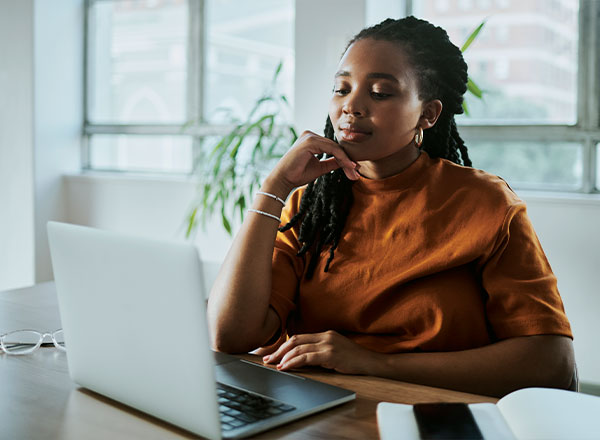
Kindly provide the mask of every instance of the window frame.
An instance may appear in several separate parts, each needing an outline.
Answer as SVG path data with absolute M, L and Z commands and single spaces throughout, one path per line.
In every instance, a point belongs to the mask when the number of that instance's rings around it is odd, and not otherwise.
M 104 171 L 137 174 L 148 174 L 148 171 L 108 169 L 100 169 L 91 167 L 90 152 L 90 137 L 99 134 L 122 135 L 167 135 L 192 137 L 192 157 L 197 157 L 201 147 L 201 138 L 205 136 L 223 135 L 231 129 L 231 125 L 219 125 L 194 122 L 184 133 L 181 124 L 97 124 L 90 122 L 88 104 L 90 53 L 89 49 L 90 11 L 94 3 L 108 0 L 85 0 L 84 9 L 84 36 L 83 97 L 83 131 L 81 153 L 81 171 Z M 205 10 L 205 0 L 187 0 L 188 10 L 187 73 L 186 90 L 187 100 L 186 121 L 203 121 L 203 97 L 204 60 L 202 54 L 204 53 L 206 37 L 204 30 Z M 153 171 L 152 174 L 183 174 L 179 172 L 167 172 Z
M 577 142 L 581 145 L 583 156 L 582 185 L 577 189 L 564 189 L 559 192 L 594 194 L 600 193 L 600 188 L 595 185 L 600 172 L 597 168 L 597 155 L 600 136 L 600 2 L 593 0 L 579 0 L 577 100 L 577 119 L 575 124 L 529 124 L 518 125 L 494 124 L 459 124 L 460 133 L 468 142 L 491 141 Z M 85 0 L 84 22 L 83 129 L 81 156 L 82 171 L 99 170 L 90 166 L 90 137 L 97 134 L 192 136 L 194 158 L 200 152 L 202 136 L 224 135 L 231 129 L 231 125 L 219 125 L 203 123 L 196 123 L 183 133 L 181 124 L 91 124 L 88 115 L 89 34 L 89 11 L 94 2 L 106 0 Z M 187 96 L 187 120 L 201 122 L 203 105 L 204 52 L 206 38 L 204 30 L 205 10 L 205 0 L 187 0 L 189 12 Z M 410 15 L 413 10 L 413 0 L 404 0 L 405 15 Z M 558 191 L 553 188 L 519 186 L 524 190 L 533 189 L 539 191 Z M 141 171 L 127 170 L 119 172 L 136 173 Z M 112 169 L 105 171 L 119 171 Z

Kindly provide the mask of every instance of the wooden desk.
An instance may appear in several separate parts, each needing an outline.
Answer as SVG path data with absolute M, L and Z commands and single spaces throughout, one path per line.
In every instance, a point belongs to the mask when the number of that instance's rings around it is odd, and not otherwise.
M 59 351 L 50 344 L 29 355 L 19 356 L 0 355 L 0 439 L 71 439 L 76 440 L 99 439 L 170 439 L 195 438 L 191 434 L 91 392 L 77 387 L 69 378 L 65 353 Z M 301 375 L 349 389 L 358 393 L 355 401 L 261 434 L 259 438 L 319 439 L 340 437 L 366 439 L 377 438 L 376 407 L 380 401 L 407 403 L 442 401 L 481 402 L 497 402 L 495 398 L 429 387 L 373 377 L 344 375 L 320 369 L 303 369 Z M 0 335 L 12 330 L 28 328 L 44 331 L 53 331 L 60 327 L 54 284 L 50 282 L 19 290 L 0 292 Z M 245 358 L 260 362 L 257 356 L 245 355 Z

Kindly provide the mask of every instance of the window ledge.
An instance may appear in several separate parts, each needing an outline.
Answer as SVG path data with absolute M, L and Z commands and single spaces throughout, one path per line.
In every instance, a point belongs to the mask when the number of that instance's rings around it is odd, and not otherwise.
M 92 182 L 92 181 L 117 183 L 118 182 L 148 182 L 157 183 L 161 182 L 168 183 L 195 183 L 197 180 L 195 176 L 186 174 L 152 173 L 111 172 L 109 171 L 83 171 L 79 173 L 72 173 L 63 175 L 67 180 L 75 182 Z
M 197 184 L 197 176 L 177 174 L 143 173 L 139 174 L 124 172 L 84 171 L 80 173 L 65 174 L 64 177 L 72 182 L 104 182 L 117 183 L 121 182 L 128 183 L 141 183 L 146 182 L 150 183 L 181 184 Z M 533 201 L 538 202 L 562 204 L 592 205 L 596 206 L 600 206 L 600 193 L 591 193 L 591 194 L 571 192 L 548 191 L 538 190 L 520 190 L 516 187 L 515 191 L 519 196 L 527 202 Z
M 515 192 L 523 199 L 527 202 L 540 202 L 558 204 L 566 204 L 587 205 L 600 206 L 600 193 L 589 193 L 563 192 L 551 191 L 521 190 L 515 189 Z

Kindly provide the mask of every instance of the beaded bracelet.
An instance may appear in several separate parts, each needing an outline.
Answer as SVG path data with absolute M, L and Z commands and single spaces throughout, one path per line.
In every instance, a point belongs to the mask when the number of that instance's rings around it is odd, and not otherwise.
M 259 191 L 255 194 L 266 196 L 274 199 L 278 201 L 284 206 L 286 204 L 284 200 L 277 196 L 273 194 L 260 191 Z
M 248 212 L 252 212 L 260 214 L 271 218 L 278 221 L 280 223 L 281 223 L 281 219 L 278 217 L 272 214 L 262 211 L 254 209 L 248 209 Z

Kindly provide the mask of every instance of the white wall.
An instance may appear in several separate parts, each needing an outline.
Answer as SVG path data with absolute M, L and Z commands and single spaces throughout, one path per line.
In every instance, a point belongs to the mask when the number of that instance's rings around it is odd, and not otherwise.
M 34 220 L 33 115 L 33 1 L 0 0 L 0 103 L 0 185 L 0 290 L 32 284 L 34 280 Z
M 66 218 L 66 200 L 62 174 L 77 172 L 80 168 L 80 150 L 83 119 L 83 0 L 64 0 L 58 1 L 36 0 L 34 15 L 34 132 L 35 208 L 35 282 L 51 280 L 53 276 L 49 253 L 46 226 L 47 220 L 62 220 Z
M 49 219 L 65 219 L 66 209 L 61 174 L 78 171 L 80 164 L 79 156 L 82 119 L 82 82 L 83 0 L 64 0 L 57 2 L 38 0 L 0 0 L 0 155 L 0 290 L 19 287 L 42 281 L 52 279 L 45 225 Z
M 169 179 L 146 177 L 108 176 L 100 174 L 89 173 L 85 175 L 70 175 L 65 178 L 68 203 L 68 218 L 70 222 L 146 237 L 173 240 L 185 240 L 185 222 L 188 209 L 195 195 L 196 185 L 187 178 L 173 178 Z M 222 262 L 231 243 L 231 237 L 221 228 L 220 219 L 208 225 L 206 230 L 199 229 L 195 239 L 203 259 L 212 262 Z
M 574 343 L 581 380 L 600 384 L 600 353 L 598 339 L 600 335 L 600 244 L 600 196 L 582 196 L 578 198 L 572 196 L 552 197 L 523 192 L 522 197 L 527 201 L 529 214 L 544 249 L 558 280 L 558 285 L 574 335 Z

